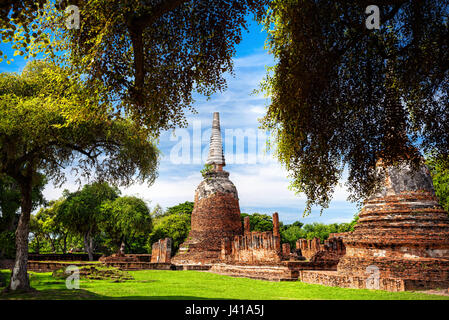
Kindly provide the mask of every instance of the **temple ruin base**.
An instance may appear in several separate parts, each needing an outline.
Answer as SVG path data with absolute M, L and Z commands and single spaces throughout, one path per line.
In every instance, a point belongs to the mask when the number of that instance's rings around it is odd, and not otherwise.
M 336 270 L 338 264 L 332 261 L 324 262 L 298 261 L 285 261 L 274 265 L 267 265 L 261 264 L 257 265 L 245 264 L 232 264 L 220 263 L 212 265 L 209 271 L 214 273 L 236 277 L 243 277 L 255 279 L 274 281 L 297 281 L 302 270 Z
M 302 270 L 299 275 L 299 280 L 306 283 L 313 284 L 318 284 L 327 286 L 348 288 L 361 289 L 369 289 L 384 290 L 392 292 L 421 290 L 438 289 L 448 288 L 449 282 L 425 280 L 411 279 L 387 278 L 381 278 L 377 280 L 369 276 L 355 276 L 345 275 L 335 271 Z

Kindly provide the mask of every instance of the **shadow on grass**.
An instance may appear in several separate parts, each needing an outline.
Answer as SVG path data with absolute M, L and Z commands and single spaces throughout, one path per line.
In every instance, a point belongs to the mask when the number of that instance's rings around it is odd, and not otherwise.
M 46 289 L 44 290 L 37 290 L 27 293 L 16 293 L 12 292 L 8 293 L 0 293 L 0 300 L 230 300 L 228 299 L 222 299 L 191 296 L 134 296 L 112 297 L 96 294 L 86 290 L 82 289 L 71 290 L 65 289 Z
M 23 293 L 17 293 L 13 292 L 3 293 L 5 292 L 0 293 L 0 300 L 85 300 L 106 299 L 106 298 L 88 291 L 80 289 L 78 290 L 56 289 L 46 289 L 44 290 L 36 290 L 31 292 Z
M 9 281 L 6 281 L 6 286 L 0 287 L 0 300 L 228 300 L 223 298 L 211 298 L 192 296 L 127 296 L 113 297 L 94 293 L 84 289 L 69 289 L 65 288 L 65 282 L 60 280 L 52 280 L 48 281 L 48 276 L 43 274 L 32 274 L 31 277 L 33 291 L 27 292 L 8 292 L 6 293 L 2 291 L 8 286 Z M 32 282 L 37 281 L 39 286 L 45 285 L 48 286 L 54 286 L 57 288 L 41 289 L 37 289 L 33 287 L 37 284 Z M 131 280 L 131 282 L 144 283 L 159 282 L 159 280 Z M 0 272 L 9 280 L 10 271 L 2 270 Z M 95 280 L 87 280 L 89 283 Z

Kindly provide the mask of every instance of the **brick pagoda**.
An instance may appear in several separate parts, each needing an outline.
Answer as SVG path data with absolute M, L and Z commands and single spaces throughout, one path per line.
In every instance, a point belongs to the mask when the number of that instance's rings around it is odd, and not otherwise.
M 225 163 L 223 151 L 219 117 L 219 113 L 215 112 L 213 116 L 212 129 L 208 159 L 206 163 L 212 166 L 211 170 L 205 174 L 204 180 L 200 183 L 195 192 L 194 207 L 191 219 L 191 229 L 187 241 L 181 245 L 178 254 L 171 260 L 176 264 L 210 264 L 218 261 L 220 256 L 222 239 L 233 237 L 242 233 L 239 203 L 237 190 L 233 183 L 229 180 L 229 173 L 223 170 Z
M 346 287 L 381 289 L 393 291 L 438 288 L 447 288 L 449 284 L 449 220 L 448 213 L 444 211 L 438 203 L 429 170 L 424 164 L 416 172 L 404 162 L 397 166 L 384 167 L 380 162 L 378 168 L 385 172 L 385 182 L 381 190 L 366 201 L 364 207 L 359 215 L 359 221 L 352 233 L 348 233 L 344 238 L 344 243 L 346 247 L 346 254 L 340 261 L 337 267 L 337 272 L 303 271 L 300 279 L 306 282 Z

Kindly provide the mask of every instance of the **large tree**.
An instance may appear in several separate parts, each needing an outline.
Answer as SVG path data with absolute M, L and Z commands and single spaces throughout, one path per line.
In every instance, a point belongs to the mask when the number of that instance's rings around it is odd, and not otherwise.
M 123 245 L 129 245 L 139 237 L 148 236 L 152 229 L 152 220 L 149 208 L 143 200 L 132 196 L 123 196 L 115 199 L 103 202 L 101 206 L 102 218 L 101 217 L 100 227 L 112 241 L 115 248 L 118 249 Z
M 56 217 L 56 222 L 60 223 L 71 232 L 82 237 L 84 241 L 84 247 L 89 256 L 89 260 L 93 261 L 93 252 L 95 248 L 95 238 L 100 234 L 100 224 L 103 220 L 101 207 L 104 202 L 110 200 L 114 200 L 118 197 L 120 193 L 118 189 L 104 182 L 97 182 L 85 185 L 81 190 L 71 193 L 67 191 L 64 192 L 64 198 L 57 209 Z
M 13 290 L 30 289 L 27 271 L 29 220 L 32 208 L 32 191 L 39 179 L 39 172 L 44 173 L 47 178 L 58 184 L 65 181 L 65 169 L 70 167 L 81 177 L 103 180 L 125 185 L 137 180 L 153 182 L 157 173 L 158 151 L 148 133 L 128 119 L 112 114 L 111 109 L 101 98 L 101 91 L 94 95 L 92 91 L 87 89 L 88 84 L 75 77 L 70 77 L 66 69 L 36 61 L 27 65 L 21 74 L 7 73 L 0 74 L 0 173 L 10 176 L 17 182 L 21 195 L 21 213 L 16 232 L 16 257 L 9 288 Z
M 306 210 L 310 212 L 312 204 L 327 207 L 335 187 L 347 168 L 351 200 L 359 200 L 371 195 L 381 180 L 381 171 L 376 171 L 376 164 L 381 158 L 386 165 L 405 159 L 415 165 L 422 160 L 418 151 L 429 152 L 442 159 L 449 154 L 449 53 L 448 2 L 436 0 L 413 1 L 409 0 L 381 0 L 377 1 L 353 0 L 338 1 L 328 0 L 273 0 L 265 20 L 269 35 L 269 48 L 277 60 L 261 87 L 272 97 L 263 124 L 273 132 L 277 145 L 277 156 L 291 174 L 293 190 L 306 194 L 308 200 Z M 378 5 L 380 10 L 380 30 L 371 30 L 366 27 L 366 8 L 370 5 Z M 449 160 L 443 165 L 449 168 Z
M 168 237 L 172 238 L 173 242 L 173 250 L 176 252 L 181 244 L 187 239 L 191 225 L 191 215 L 193 211 L 194 203 L 186 200 L 186 202 L 178 204 L 169 208 L 162 212 L 155 211 L 159 214 L 153 215 L 154 221 L 154 226 L 152 231 L 148 238 L 147 245 L 150 251 L 153 243 L 161 239 Z
M 207 95 L 226 88 L 223 73 L 232 71 L 232 58 L 235 52 L 235 46 L 242 38 L 242 29 L 246 28 L 246 20 L 251 12 L 260 16 L 264 11 L 267 0 L 167 0 L 145 1 L 85 0 L 54 2 L 54 6 L 41 4 L 41 10 L 22 10 L 31 8 L 31 2 L 23 0 L 17 2 L 6 2 L 4 11 L 5 29 L 1 34 L 3 38 L 16 44 L 18 52 L 26 55 L 47 52 L 49 57 L 61 58 L 72 65 L 74 71 L 84 74 L 89 80 L 100 80 L 108 89 L 108 98 L 121 101 L 116 105 L 125 108 L 133 118 L 145 123 L 153 132 L 185 124 L 184 108 L 192 109 L 192 94 L 194 90 Z M 68 4 L 79 6 L 80 13 L 80 29 L 66 29 L 64 10 Z M 16 19 L 11 23 L 6 13 L 15 14 Z M 63 55 L 52 55 L 56 50 L 63 50 Z

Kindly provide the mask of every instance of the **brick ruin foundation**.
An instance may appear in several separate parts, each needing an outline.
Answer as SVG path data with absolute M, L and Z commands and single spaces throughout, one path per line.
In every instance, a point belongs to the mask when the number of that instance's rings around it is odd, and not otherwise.
M 322 244 L 319 238 L 309 239 L 298 239 L 296 243 L 296 247 L 297 251 L 301 253 L 306 259 L 313 260 L 319 259 L 319 257 L 325 256 L 329 259 L 333 258 L 339 260 L 341 256 L 345 255 L 346 249 L 343 243 L 343 239 L 341 235 L 330 234 L 328 239 Z
M 344 253 L 344 247 L 340 238 L 334 238 L 327 240 L 324 245 L 320 245 L 320 239 L 308 240 L 301 242 L 306 245 L 314 243 L 317 244 L 307 252 L 311 256 L 307 259 L 301 255 L 301 249 L 297 248 L 295 252 L 291 252 L 290 244 L 286 243 L 281 244 L 279 229 L 279 220 L 278 213 L 273 213 L 273 231 L 257 232 L 259 231 L 250 231 L 249 217 L 245 217 L 244 222 L 244 234 L 230 238 L 222 239 L 221 248 L 220 262 L 213 264 L 210 271 L 216 273 L 234 276 L 279 281 L 286 281 L 297 280 L 301 270 L 336 270 L 339 259 Z
M 28 260 L 37 261 L 89 261 L 89 257 L 88 254 L 77 253 L 55 254 L 51 253 L 41 254 L 33 253 L 29 253 L 28 256 Z M 93 254 L 93 258 L 94 260 L 98 260 L 101 256 L 101 254 Z
M 425 164 L 421 166 L 418 171 L 413 171 L 405 162 L 397 166 L 384 168 L 379 163 L 379 170 L 384 170 L 385 176 L 385 182 L 383 188 L 367 200 L 359 216 L 359 221 L 353 232 L 347 234 L 344 238 L 346 253 L 338 264 L 337 271 L 333 272 L 303 271 L 300 276 L 302 281 L 342 287 L 379 289 L 395 291 L 441 288 L 449 288 L 449 221 L 448 214 L 441 207 L 435 194 L 430 174 Z
M 166 238 L 152 244 L 152 254 L 125 254 L 121 252 L 106 257 L 104 256 L 98 260 L 107 266 L 116 267 L 122 270 L 129 270 L 152 269 L 170 270 L 174 268 L 171 263 L 172 249 L 172 238 Z
M 279 224 L 278 215 L 276 212 L 273 216 L 273 231 L 260 232 L 256 231 L 250 232 L 249 217 L 245 217 L 244 222 L 244 235 L 237 235 L 232 238 L 225 238 L 221 240 L 221 250 L 220 261 L 226 263 L 262 265 L 274 265 L 279 264 L 281 260 L 289 259 L 290 252 L 290 248 L 285 247 L 282 251 L 279 232 Z M 283 257 L 285 253 L 288 257 Z

